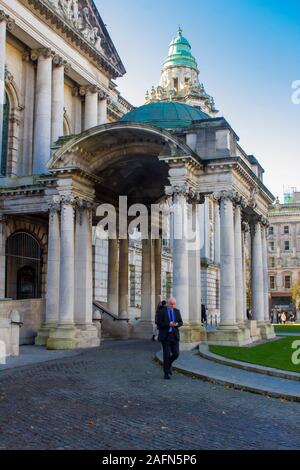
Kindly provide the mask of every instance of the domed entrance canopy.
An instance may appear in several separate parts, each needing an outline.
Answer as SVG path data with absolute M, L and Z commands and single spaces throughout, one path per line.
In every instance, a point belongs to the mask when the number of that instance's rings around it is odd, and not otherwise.
M 183 103 L 165 101 L 167 102 L 160 102 L 148 104 L 137 108 L 127 114 L 120 119 L 120 122 L 140 122 L 145 123 L 164 129 L 176 129 L 188 127 L 195 122 L 211 119 L 209 115 L 197 108 Z
M 169 185 L 168 174 L 168 167 L 164 162 L 160 161 L 160 157 L 176 157 L 180 159 L 192 159 L 201 163 L 199 157 L 184 143 L 175 136 L 164 130 L 156 128 L 146 124 L 125 122 L 116 122 L 91 129 L 69 140 L 56 150 L 48 165 L 50 172 L 63 175 L 76 172 L 86 176 L 95 182 L 96 200 L 112 202 L 120 195 L 127 195 L 130 203 L 140 202 L 145 204 L 154 203 L 161 199 L 165 194 L 165 186 Z

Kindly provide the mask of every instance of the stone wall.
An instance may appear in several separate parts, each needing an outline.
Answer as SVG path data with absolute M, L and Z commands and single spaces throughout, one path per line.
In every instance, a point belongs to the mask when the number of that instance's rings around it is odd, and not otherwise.
M 6 300 L 0 301 L 0 319 L 7 319 L 12 311 L 17 311 L 20 316 L 20 320 L 23 324 L 20 331 L 20 345 L 29 344 L 33 344 L 38 331 L 41 327 L 44 321 L 45 307 L 45 301 L 42 299 L 35 299 L 31 300 Z
M 219 295 L 219 268 L 212 266 L 202 267 L 201 276 L 202 298 L 202 303 L 204 303 L 207 309 L 207 317 L 213 316 L 213 321 L 215 321 L 215 315 L 217 315 L 219 321 L 220 314 Z M 211 320 L 208 317 L 208 321 Z

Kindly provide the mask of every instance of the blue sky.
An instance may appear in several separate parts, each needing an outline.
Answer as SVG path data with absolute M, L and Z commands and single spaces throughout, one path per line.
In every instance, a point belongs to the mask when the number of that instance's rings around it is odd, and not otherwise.
M 300 0 L 163 0 L 115 0 L 107 2 L 96 0 L 96 4 L 127 70 L 126 76 L 117 82 L 123 95 L 136 106 L 143 104 L 146 90 L 158 84 L 162 64 L 168 51 L 168 46 L 179 25 L 183 28 L 184 34 L 189 40 L 200 69 L 200 78 L 209 94 L 213 95 L 221 115 L 225 116 L 240 137 L 240 144 L 247 152 L 255 155 L 266 170 L 265 182 L 274 195 L 282 197 L 283 186 L 300 188 L 300 106 L 292 103 L 292 82 L 300 79 Z

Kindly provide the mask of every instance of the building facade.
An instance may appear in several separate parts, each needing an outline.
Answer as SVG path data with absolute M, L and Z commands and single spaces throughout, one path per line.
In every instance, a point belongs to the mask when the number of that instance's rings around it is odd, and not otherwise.
M 182 342 L 188 349 L 204 340 L 229 344 L 246 344 L 260 337 L 268 338 L 274 335 L 268 316 L 268 287 L 266 233 L 268 208 L 274 199 L 263 183 L 263 171 L 255 157 L 247 155 L 239 144 L 239 138 L 224 117 L 217 117 L 213 99 L 207 95 L 199 81 L 199 72 L 189 43 L 180 30 L 171 44 L 169 54 L 163 68 L 160 87 L 154 90 L 144 106 L 134 109 L 119 93 L 114 81 L 125 73 L 125 69 L 101 18 L 92 0 L 0 0 L 0 121 L 1 125 L 0 236 L 0 292 L 1 332 L 9 330 L 12 311 L 20 313 L 22 321 L 21 341 L 45 345 L 51 350 L 99 346 L 101 337 L 99 321 L 102 316 L 102 333 L 124 338 L 132 337 L 149 338 L 153 330 L 156 306 L 161 299 L 172 294 L 176 296 L 183 315 Z M 103 204 L 114 208 L 120 216 L 120 196 L 127 197 L 128 206 L 166 204 L 174 209 L 170 215 L 171 235 L 165 240 L 160 220 L 156 221 L 159 237 L 145 237 L 140 243 L 120 235 L 120 224 L 116 238 L 99 240 L 98 227 L 103 217 Z M 247 229 L 251 241 L 252 305 L 254 320 L 249 323 L 246 316 L 246 277 L 245 258 Z M 207 333 L 201 323 L 201 302 L 220 318 L 217 331 Z M 185 232 L 192 225 L 198 241 L 191 246 Z M 183 231 L 181 238 L 174 236 L 175 228 Z M 130 210 L 126 209 L 126 220 L 130 222 Z
M 282 205 L 277 198 L 276 203 L 270 208 L 269 213 L 268 244 L 268 267 L 269 273 L 270 305 L 271 309 L 286 310 L 293 311 L 296 306 L 292 297 L 292 289 L 300 285 L 300 192 L 293 189 L 289 194 L 285 194 L 285 199 Z

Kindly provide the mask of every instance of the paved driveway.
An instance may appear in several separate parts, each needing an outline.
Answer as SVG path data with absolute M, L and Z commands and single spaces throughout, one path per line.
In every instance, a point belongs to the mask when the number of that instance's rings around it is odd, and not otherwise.
M 161 367 L 152 360 L 159 347 L 157 343 L 137 341 L 116 342 L 107 341 L 98 349 L 84 351 L 79 355 L 56 360 L 51 362 L 2 371 L 0 375 L 0 449 L 138 449 L 153 450 L 236 449 L 300 449 L 300 405 L 225 388 L 175 373 L 171 381 L 164 381 Z

